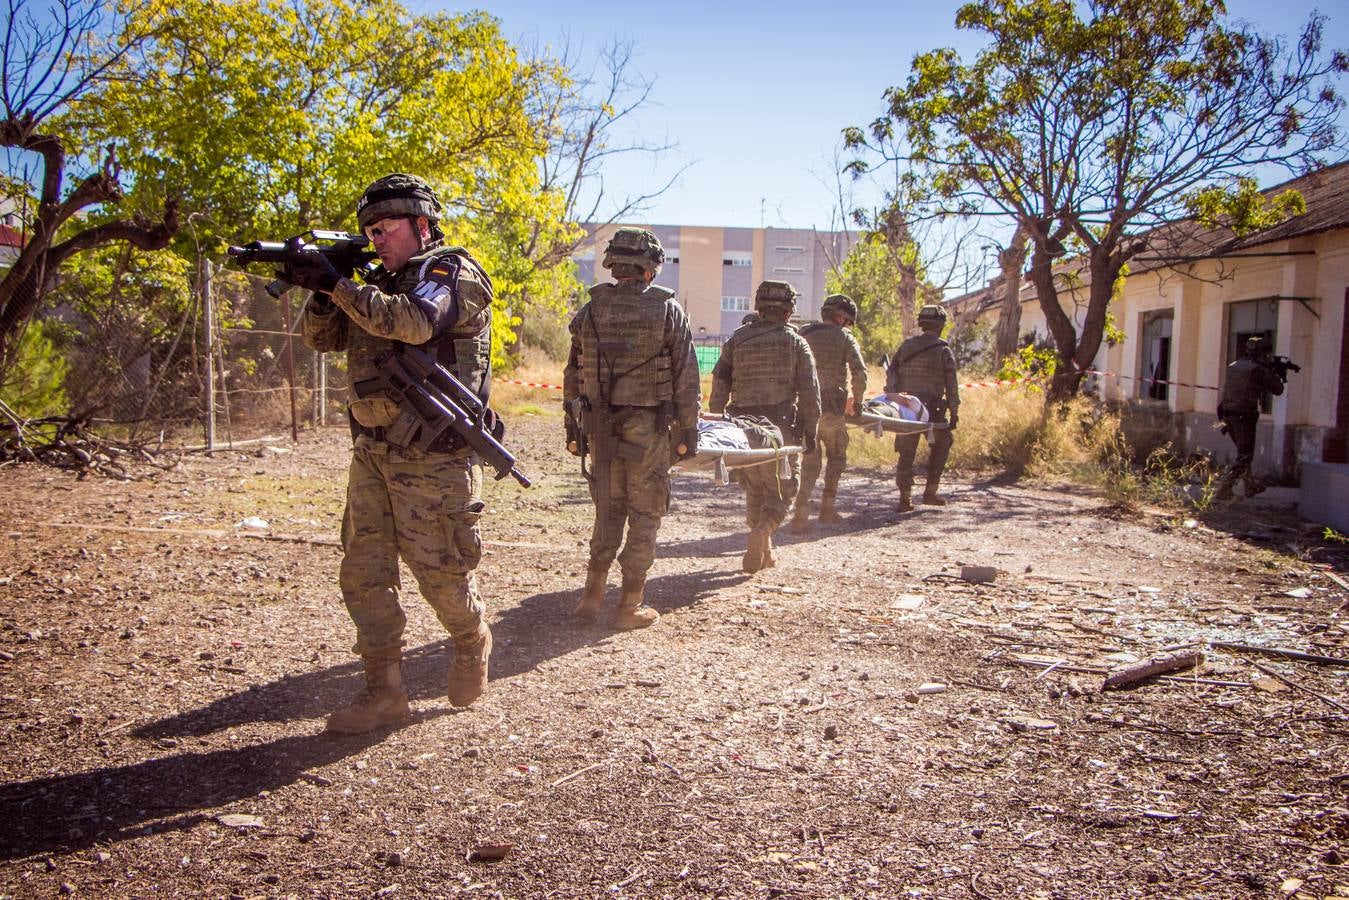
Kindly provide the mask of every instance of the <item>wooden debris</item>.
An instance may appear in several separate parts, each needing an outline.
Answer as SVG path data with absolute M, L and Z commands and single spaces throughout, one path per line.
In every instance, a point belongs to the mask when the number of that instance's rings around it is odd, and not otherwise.
M 1252 662 L 1251 664 L 1264 673 L 1280 681 L 1296 690 L 1316 698 L 1342 711 L 1349 713 L 1349 708 L 1335 700 L 1303 686 L 1289 679 L 1281 674 L 1258 663 Z
M 1240 652 L 1254 653 L 1322 665 L 1349 667 L 1349 659 L 1310 654 L 1292 650 L 1218 641 L 1212 641 L 1209 646 L 1217 648 Z
M 1147 660 L 1126 667 L 1108 676 L 1103 682 L 1102 691 L 1123 689 L 1155 676 L 1200 665 L 1204 658 L 1202 652 L 1191 650 L 1153 656 Z
M 466 852 L 465 859 L 470 862 L 490 862 L 504 860 L 514 848 L 513 844 L 504 843 L 500 844 L 479 844 L 472 847 Z

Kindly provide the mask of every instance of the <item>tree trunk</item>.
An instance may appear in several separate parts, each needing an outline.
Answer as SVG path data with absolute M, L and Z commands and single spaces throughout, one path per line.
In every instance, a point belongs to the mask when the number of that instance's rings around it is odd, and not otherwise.
M 1020 340 L 1021 305 L 1020 298 L 1023 270 L 1027 253 L 1027 244 L 1030 235 L 1029 228 L 1020 223 L 1010 243 L 999 255 L 1003 294 L 999 314 L 995 343 L 995 362 L 1000 362 L 1017 351 Z
M 1071 318 L 1064 311 L 1060 305 L 1053 272 L 1054 258 L 1038 240 L 1035 245 L 1030 269 L 1028 275 L 1035 287 L 1039 304 L 1045 316 L 1048 327 L 1053 338 L 1058 359 L 1058 366 L 1048 390 L 1049 398 L 1054 401 L 1066 400 L 1075 394 L 1082 376 L 1073 362 L 1078 342 L 1077 330 Z

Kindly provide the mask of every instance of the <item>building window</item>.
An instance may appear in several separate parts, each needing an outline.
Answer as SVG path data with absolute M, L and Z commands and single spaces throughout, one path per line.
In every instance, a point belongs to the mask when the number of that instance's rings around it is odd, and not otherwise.
M 677 255 L 668 257 L 666 261 L 671 264 L 679 264 L 680 260 Z
M 803 268 L 797 267 L 790 267 L 780 266 L 772 268 L 774 273 L 793 274 L 803 274 Z
M 1173 310 L 1163 310 L 1143 314 L 1140 378 L 1138 384 L 1140 398 L 1166 402 L 1169 396 L 1171 342 L 1173 322 Z
M 737 312 L 747 311 L 751 308 L 750 303 L 750 298 L 745 296 L 723 296 L 721 302 L 721 307 L 722 311 Z
M 805 248 L 800 246 L 775 246 L 774 248 L 775 252 L 784 253 L 803 253 Z
M 1271 347 L 1276 346 L 1278 307 L 1278 300 L 1252 300 L 1227 304 L 1227 333 L 1225 365 L 1237 360 L 1243 355 L 1246 340 L 1251 337 L 1264 337 Z M 1261 400 L 1260 409 L 1263 414 L 1272 411 L 1272 396 L 1266 393 Z
M 723 266 L 742 267 L 750 267 L 752 264 L 752 254 L 747 252 L 737 251 L 726 251 L 723 256 Z

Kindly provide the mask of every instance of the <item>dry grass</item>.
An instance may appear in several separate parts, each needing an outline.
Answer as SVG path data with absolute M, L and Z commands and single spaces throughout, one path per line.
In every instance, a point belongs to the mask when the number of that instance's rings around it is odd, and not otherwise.
M 961 413 L 949 463 L 952 470 L 1071 480 L 1098 488 L 1114 502 L 1135 507 L 1141 503 L 1206 506 L 1212 497 L 1214 475 L 1206 463 L 1179 461 L 1173 450 L 1165 416 L 1132 407 L 1110 408 L 1083 397 L 1058 407 L 1047 407 L 1043 391 L 1021 387 L 969 388 L 962 393 Z M 507 415 L 561 415 L 561 391 L 519 386 L 500 381 L 494 386 L 493 404 Z M 893 436 L 879 436 L 853 429 L 848 454 L 850 467 L 887 470 L 895 465 Z M 561 366 L 532 350 L 509 378 L 560 385 Z M 884 372 L 876 366 L 868 374 L 868 397 L 879 394 L 884 384 Z M 711 375 L 701 376 L 704 401 L 711 391 Z M 920 444 L 918 463 L 925 463 L 926 442 Z

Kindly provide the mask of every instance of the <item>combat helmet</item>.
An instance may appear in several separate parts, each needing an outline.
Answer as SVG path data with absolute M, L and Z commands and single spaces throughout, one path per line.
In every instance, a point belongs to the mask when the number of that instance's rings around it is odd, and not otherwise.
M 842 294 L 832 294 L 825 299 L 821 307 L 822 318 L 831 311 L 836 310 L 844 314 L 854 323 L 857 319 L 857 305 L 849 296 Z
M 632 227 L 621 227 L 615 233 L 606 247 L 602 261 L 602 266 L 607 269 L 613 269 L 615 265 L 629 265 L 638 267 L 647 273 L 654 275 L 659 271 L 665 259 L 665 255 L 662 245 L 654 233 L 648 230 Z
M 918 313 L 917 322 L 921 326 L 927 323 L 944 326 L 947 320 L 947 314 L 944 308 L 938 305 L 929 304 L 922 307 Z
M 788 316 L 794 311 L 798 294 L 792 285 L 784 281 L 771 281 L 767 280 L 760 283 L 756 290 L 754 302 L 755 309 L 761 312 L 768 308 L 779 307 L 785 310 Z
M 381 219 L 398 216 L 425 217 L 434 225 L 439 220 L 442 206 L 434 191 L 425 180 L 417 176 L 401 173 L 394 173 L 378 179 L 369 186 L 356 204 L 358 225 L 362 230 Z
M 1264 337 L 1260 335 L 1254 335 L 1247 338 L 1245 345 L 1246 354 L 1251 357 L 1258 357 L 1272 352 L 1271 346 L 1268 340 Z

